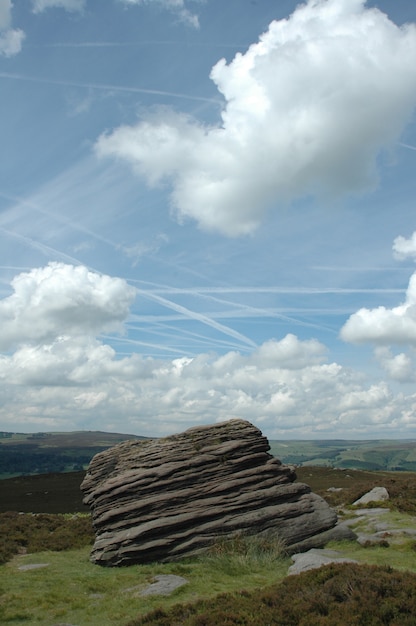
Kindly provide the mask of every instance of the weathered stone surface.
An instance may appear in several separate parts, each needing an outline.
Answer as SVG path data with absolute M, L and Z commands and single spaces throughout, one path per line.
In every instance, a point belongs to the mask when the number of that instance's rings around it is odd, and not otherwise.
M 358 506 L 371 503 L 372 502 L 380 502 L 385 501 L 389 499 L 389 493 L 385 487 L 374 487 L 373 489 L 365 494 L 360 498 L 353 503 L 353 506 Z
M 320 533 L 316 534 L 311 537 L 290 545 L 286 551 L 290 554 L 295 554 L 297 551 L 302 553 L 314 549 L 322 548 L 331 541 L 339 541 L 346 540 L 353 541 L 357 540 L 357 534 L 350 529 L 347 524 L 339 523 L 331 528 Z
M 162 439 L 124 442 L 94 456 L 82 485 L 84 502 L 91 507 L 96 538 L 91 555 L 92 562 L 107 566 L 116 566 L 155 561 L 169 561 L 200 552 L 220 538 L 231 537 L 240 532 L 256 534 L 273 530 L 289 545 L 308 539 L 333 527 L 337 521 L 337 514 L 305 484 L 294 482 L 296 475 L 293 467 L 284 465 L 267 452 L 270 448 L 267 440 L 255 426 L 243 420 L 233 420 L 219 424 L 192 428 L 183 433 Z
M 311 549 L 307 552 L 292 555 L 293 565 L 289 566 L 288 575 L 295 575 L 311 569 L 315 569 L 333 563 L 357 563 L 357 561 L 343 557 L 341 552 L 330 550 Z
M 155 582 L 150 585 L 140 593 L 141 596 L 158 595 L 170 595 L 174 591 L 179 588 L 185 585 L 190 581 L 180 576 L 174 575 L 159 575 L 155 577 Z

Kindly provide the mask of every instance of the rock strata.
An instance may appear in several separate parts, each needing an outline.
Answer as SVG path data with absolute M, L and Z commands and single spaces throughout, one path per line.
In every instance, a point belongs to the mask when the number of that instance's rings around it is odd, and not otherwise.
M 183 433 L 160 439 L 127 441 L 98 454 L 93 458 L 81 487 L 84 494 L 84 503 L 91 507 L 96 537 L 91 556 L 93 562 L 106 566 L 117 566 L 156 561 L 164 562 L 199 553 L 219 539 L 230 538 L 239 533 L 255 534 L 275 532 L 289 546 L 321 534 L 335 526 L 338 517 L 322 498 L 312 492 L 309 486 L 296 482 L 295 468 L 285 465 L 268 453 L 270 448 L 267 438 L 251 423 L 241 420 L 231 420 L 223 423 L 192 428 Z

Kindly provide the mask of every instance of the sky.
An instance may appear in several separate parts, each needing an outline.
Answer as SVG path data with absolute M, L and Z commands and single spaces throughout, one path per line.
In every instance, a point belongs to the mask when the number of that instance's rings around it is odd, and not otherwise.
M 231 0 L 0 0 L 0 430 L 16 432 L 96 430 L 162 437 L 194 426 L 238 418 L 249 420 L 271 439 L 343 439 L 416 438 L 416 3 L 407 0 Z

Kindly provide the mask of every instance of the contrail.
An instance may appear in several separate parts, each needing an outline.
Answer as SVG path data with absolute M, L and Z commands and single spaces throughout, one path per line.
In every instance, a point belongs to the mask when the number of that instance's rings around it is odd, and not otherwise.
M 59 214 L 50 212 L 45 209 L 40 207 L 38 203 L 18 196 L 14 196 L 0 192 L 0 196 L 12 201 L 16 203 L 16 206 L 12 207 L 8 211 L 16 210 L 21 207 L 23 208 L 27 207 L 49 217 L 55 221 L 72 229 L 88 235 L 116 249 L 120 248 L 117 244 L 82 225 Z
M 236 339 L 256 349 L 257 344 L 244 335 L 233 329 L 218 322 L 203 314 L 191 310 L 183 306 L 173 302 L 154 293 L 146 290 L 138 289 L 138 292 L 145 297 L 153 300 L 163 305 L 164 306 L 182 314 L 188 318 L 193 319 L 209 326 L 216 330 Z
M 98 90 L 114 91 L 130 93 L 140 93 L 148 95 L 152 95 L 165 96 L 175 98 L 206 102 L 213 104 L 224 104 L 220 99 L 208 98 L 200 96 L 196 96 L 180 93 L 161 90 L 156 90 L 134 87 L 128 87 L 115 85 L 95 83 L 83 83 L 72 81 L 68 81 L 54 80 L 14 73 L 0 72 L 0 78 L 32 82 L 36 83 L 70 87 L 86 88 Z
M 153 293 L 198 295 L 209 294 L 222 294 L 233 293 L 238 294 L 251 293 L 258 294 L 262 293 L 279 294 L 296 294 L 300 295 L 329 294 L 353 294 L 357 293 L 384 294 L 389 293 L 393 294 L 400 293 L 404 293 L 407 289 L 393 288 L 348 288 L 326 287 L 289 287 L 279 286 L 257 287 L 246 286 L 248 287 L 201 287 L 183 288 L 157 287 L 151 290 Z M 134 281 L 138 283 L 143 281 Z
M 141 41 L 119 42 L 104 41 L 98 42 L 91 42 L 87 41 L 83 42 L 65 42 L 51 43 L 26 45 L 26 47 L 47 48 L 89 48 L 112 47 L 140 47 L 154 45 L 159 46 L 170 45 L 175 46 L 182 45 L 187 47 L 224 48 L 228 48 L 235 49 L 239 48 L 246 49 L 251 45 L 248 43 L 243 44 L 239 43 L 234 44 L 230 43 L 212 42 L 203 42 L 195 41 L 191 42 L 187 40 L 139 40 Z
M 81 264 L 79 260 L 73 257 L 51 247 L 36 241 L 26 236 L 11 231 L 0 226 L 0 232 L 4 233 L 4 234 L 16 239 L 27 245 L 29 247 L 38 251 L 39 251 L 47 257 L 48 257 L 52 254 L 61 258 L 72 264 L 79 265 Z
M 406 148 L 413 150 L 416 150 L 416 146 L 413 146 L 405 143 L 399 142 L 399 144 L 397 145 L 399 145 Z
M 260 308 L 238 303 L 231 302 L 222 298 L 208 295 L 204 295 L 203 297 L 212 301 L 238 307 L 240 313 L 246 313 L 245 317 L 263 317 L 268 316 L 283 320 L 283 321 L 292 323 L 298 325 L 315 328 L 332 332 L 335 332 L 326 326 L 316 324 L 311 322 L 307 322 L 284 314 L 276 310 Z

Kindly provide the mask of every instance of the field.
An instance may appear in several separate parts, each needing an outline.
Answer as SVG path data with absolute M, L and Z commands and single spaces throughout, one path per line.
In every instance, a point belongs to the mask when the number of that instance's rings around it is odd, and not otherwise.
M 336 626 L 347 623 L 351 626 L 415 626 L 416 602 L 416 537 L 411 534 L 416 528 L 416 480 L 413 471 L 403 471 L 414 454 L 415 442 L 315 442 L 271 442 L 272 452 L 286 463 L 296 463 L 297 480 L 308 484 L 345 518 L 353 517 L 351 503 L 374 486 L 385 486 L 389 492 L 388 508 L 379 521 L 400 530 L 380 545 L 363 546 L 354 541 L 335 542 L 328 546 L 359 563 L 330 566 L 295 576 L 287 576 L 291 560 L 278 540 L 266 546 L 254 538 L 243 537 L 226 545 L 219 543 L 206 555 L 176 563 L 139 565 L 118 569 L 102 568 L 88 561 L 93 534 L 88 510 L 82 503 L 80 486 L 86 469 L 40 473 L 38 468 L 27 475 L 13 475 L 0 481 L 0 564 L 0 624 L 49 626 L 56 624 L 139 626 L 143 624 L 158 626 L 217 626 L 278 624 L 282 626 Z M 35 455 L 51 452 L 62 458 L 80 453 L 90 455 L 130 436 L 99 433 L 57 433 L 49 436 L 15 435 L 1 438 L 0 457 L 7 450 L 18 450 L 16 461 L 30 449 Z M 161 574 L 183 576 L 188 582 L 168 596 L 141 596 L 142 591 Z M 379 471 L 351 468 L 352 462 L 383 465 Z M 365 521 L 356 520 L 354 530 L 366 532 Z M 393 465 L 400 465 L 400 471 L 390 471 Z M 346 468 L 335 465 L 347 462 Z
M 285 463 L 303 466 L 321 466 L 350 469 L 401 471 L 416 471 L 416 440 L 369 440 L 365 441 L 343 440 L 300 440 L 270 441 L 271 450 L 272 454 L 280 459 Z
M 218 545 L 204 557 L 168 564 L 138 565 L 119 569 L 102 568 L 89 562 L 90 545 L 93 538 L 89 515 L 82 511 L 79 487 L 83 473 L 31 476 L 0 481 L 0 486 L 18 481 L 20 491 L 15 488 L 0 494 L 3 507 L 10 510 L 12 501 L 20 512 L 36 505 L 40 512 L 52 504 L 41 497 L 45 487 L 65 494 L 61 501 L 75 503 L 71 514 L 0 513 L 0 534 L 5 552 L 14 544 L 14 555 L 4 553 L 5 564 L 0 565 L 0 624 L 49 626 L 59 624 L 137 626 L 144 624 L 163 626 L 230 626 L 234 624 L 253 625 L 272 623 L 290 626 L 355 624 L 413 626 L 416 607 L 416 543 L 414 538 L 397 538 L 383 546 L 362 547 L 356 542 L 333 543 L 330 547 L 359 562 L 361 566 L 325 567 L 317 572 L 287 577 L 291 561 L 278 542 L 266 548 L 254 540 L 242 539 L 230 545 Z M 416 496 L 414 474 L 403 472 L 369 472 L 331 469 L 322 467 L 305 467 L 298 470 L 298 478 L 329 499 L 337 498 L 339 508 L 348 518 L 352 501 L 376 484 L 386 486 L 391 492 L 390 509 L 382 519 L 398 528 L 415 528 Z M 140 592 L 160 574 L 183 576 L 189 582 L 168 597 L 154 596 L 142 597 Z M 285 611 L 287 621 L 273 621 L 281 611 Z M 373 620 L 366 621 L 361 612 L 364 608 Z M 333 610 L 337 612 L 331 621 L 319 621 L 331 615 Z M 382 609 L 384 617 L 378 621 L 373 619 Z M 327 491 L 331 487 L 340 487 L 342 491 Z M 45 565 L 31 570 L 26 566 Z
M 0 432 L 0 479 L 14 476 L 36 474 L 81 471 L 87 467 L 92 457 L 97 453 L 120 442 L 130 439 L 145 439 L 142 437 L 133 435 L 92 431 L 78 431 L 80 432 L 57 433 L 37 433 L 33 434 Z
M 130 439 L 146 439 L 135 435 L 89 431 L 62 433 L 38 433 L 32 434 L 0 432 L 0 479 L 25 475 L 81 471 L 86 469 L 92 457 L 99 452 L 122 441 Z M 271 453 L 285 463 L 300 466 L 319 466 L 352 469 L 392 471 L 416 471 L 416 440 L 375 440 L 361 441 L 339 440 L 298 440 L 276 441 L 270 440 Z

